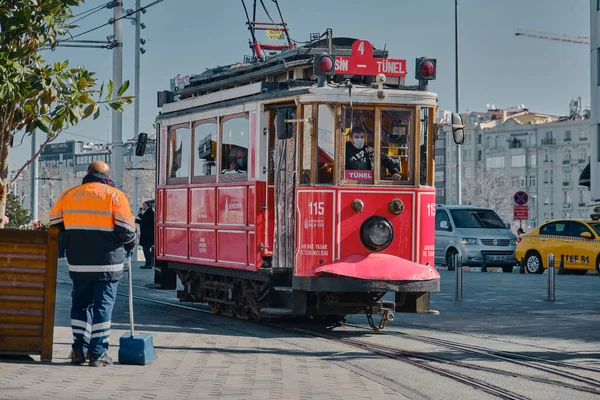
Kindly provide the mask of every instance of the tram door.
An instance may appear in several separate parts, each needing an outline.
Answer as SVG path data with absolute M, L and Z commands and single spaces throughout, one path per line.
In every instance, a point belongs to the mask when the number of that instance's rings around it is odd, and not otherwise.
M 295 119 L 296 106 L 277 107 L 270 110 L 271 127 L 274 128 L 273 142 L 269 144 L 270 166 L 272 165 L 274 189 L 273 209 L 274 213 L 274 234 L 273 267 L 278 268 L 286 268 L 293 269 L 294 261 L 295 223 L 294 219 L 295 213 L 296 149 L 296 123 L 284 121 Z

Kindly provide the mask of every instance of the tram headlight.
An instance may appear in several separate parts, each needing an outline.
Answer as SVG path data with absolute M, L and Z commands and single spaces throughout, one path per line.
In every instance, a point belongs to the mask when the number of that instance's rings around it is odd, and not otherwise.
M 389 247 L 393 239 L 394 233 L 392 225 L 386 218 L 378 216 L 373 216 L 364 221 L 360 230 L 361 241 L 366 248 L 373 251 L 381 251 Z

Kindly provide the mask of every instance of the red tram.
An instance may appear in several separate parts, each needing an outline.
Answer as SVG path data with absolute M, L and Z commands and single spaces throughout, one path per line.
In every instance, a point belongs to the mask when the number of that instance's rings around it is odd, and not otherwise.
M 438 127 L 435 121 L 438 96 L 426 90 L 427 81 L 435 78 L 435 59 L 417 59 L 417 86 L 406 86 L 406 61 L 387 58 L 387 51 L 375 49 L 368 41 L 333 37 L 328 29 L 328 38 L 316 40 L 302 47 L 289 46 L 280 53 L 251 62 L 215 68 L 190 78 L 190 84 L 178 92 L 159 92 L 158 97 L 162 110 L 157 119 L 156 263 L 164 277 L 172 276 L 171 288 L 175 287 L 175 274 L 184 286 L 177 294 L 181 301 L 209 303 L 212 310 L 242 318 L 258 318 L 294 315 L 338 320 L 349 314 L 366 313 L 373 327 L 371 314 L 383 314 L 383 324 L 393 318 L 392 312 L 430 312 L 430 292 L 439 290 L 439 275 L 434 267 L 435 190 L 434 185 L 434 142 Z M 395 302 L 381 301 L 386 292 L 395 292 Z

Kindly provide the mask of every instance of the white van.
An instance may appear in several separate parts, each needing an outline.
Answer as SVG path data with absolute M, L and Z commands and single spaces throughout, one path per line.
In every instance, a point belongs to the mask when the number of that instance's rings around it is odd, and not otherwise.
M 472 267 L 482 267 L 482 271 L 486 271 L 488 267 L 501 267 L 504 272 L 512 272 L 517 263 L 515 256 L 517 238 L 508 228 L 499 216 L 491 209 L 482 207 L 458 205 L 438 205 L 436 209 L 435 244 L 435 265 L 447 265 L 450 270 L 454 269 L 453 259 L 456 254 L 460 254 L 462 258 L 462 265 Z

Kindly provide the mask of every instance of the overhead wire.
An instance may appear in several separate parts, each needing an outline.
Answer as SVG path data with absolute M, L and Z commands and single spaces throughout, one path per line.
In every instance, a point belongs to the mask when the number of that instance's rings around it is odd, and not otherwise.
M 145 9 L 147 9 L 155 5 L 164 1 L 165 0 L 156 0 L 156 1 L 125 14 L 121 17 L 117 19 L 113 20 L 112 19 L 108 22 L 73 36 L 67 39 L 62 40 L 57 42 L 58 43 L 69 41 L 76 38 L 92 32 L 114 23 L 119 20 L 123 19 L 140 12 Z
M 110 3 L 106 3 L 106 4 L 99 6 L 87 11 L 87 14 L 82 16 L 81 15 L 86 13 L 85 12 L 77 15 L 81 17 L 73 21 L 69 21 L 69 24 L 73 24 L 82 20 L 88 17 L 97 13 L 105 8 L 107 8 Z M 75 16 L 71 18 L 76 18 L 77 16 Z
M 98 9 L 100 9 L 108 6 L 111 2 L 106 3 L 106 4 L 94 7 L 91 9 L 84 11 L 83 11 L 80 13 L 72 16 L 70 19 L 79 17 L 87 13 L 89 13 Z

